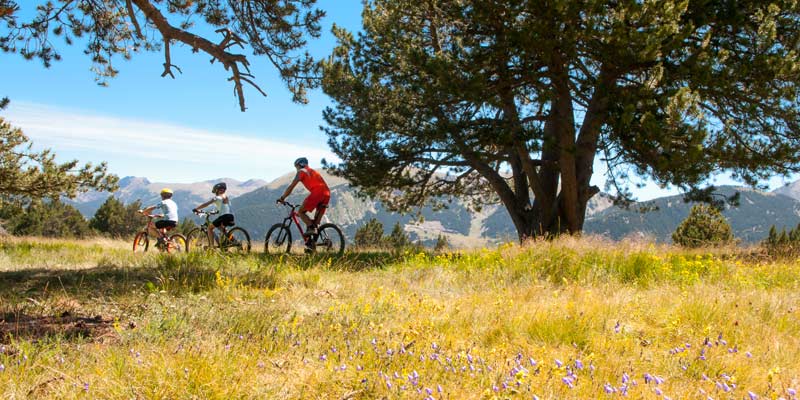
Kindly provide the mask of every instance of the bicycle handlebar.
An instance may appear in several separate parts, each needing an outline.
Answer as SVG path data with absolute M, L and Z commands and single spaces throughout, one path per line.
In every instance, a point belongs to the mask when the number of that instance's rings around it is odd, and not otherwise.
M 284 205 L 294 209 L 295 208 L 299 206 L 297 205 L 295 205 L 287 201 L 276 200 L 276 203 Z
M 205 215 L 209 216 L 218 214 L 219 212 L 218 210 L 214 211 L 206 211 L 196 210 L 198 211 L 193 211 L 197 216 Z

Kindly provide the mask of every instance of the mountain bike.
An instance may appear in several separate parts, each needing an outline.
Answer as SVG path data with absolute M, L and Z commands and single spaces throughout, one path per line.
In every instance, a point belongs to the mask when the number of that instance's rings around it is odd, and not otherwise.
M 251 242 L 249 233 L 244 229 L 240 227 L 235 227 L 221 232 L 221 235 L 214 231 L 213 245 L 209 243 L 209 239 L 207 233 L 208 227 L 212 225 L 211 217 L 218 214 L 218 211 L 207 212 L 199 211 L 195 215 L 203 216 L 205 220 L 199 228 L 195 228 L 189 231 L 186 236 L 190 251 L 201 250 L 208 250 L 212 248 L 219 248 L 222 252 L 243 253 L 248 253 L 251 249 Z
M 338 226 L 332 223 L 321 224 L 318 229 L 316 234 L 306 234 L 302 228 L 299 220 L 297 210 L 300 206 L 284 201 L 279 203 L 285 206 L 289 209 L 289 214 L 284 219 L 282 223 L 276 223 L 268 230 L 265 240 L 265 253 L 272 254 L 287 253 L 291 252 L 292 243 L 291 226 L 293 221 L 303 239 L 311 239 L 306 247 L 306 252 L 312 253 L 318 251 L 325 253 L 336 254 L 343 254 L 345 246 L 345 240 L 341 230 Z
M 187 239 L 181 234 L 176 233 L 168 236 L 159 229 L 155 228 L 154 216 L 146 214 L 139 210 L 141 214 L 148 218 L 148 222 L 142 231 L 138 232 L 135 236 L 133 243 L 133 252 L 147 252 L 150 244 L 149 232 L 151 228 L 158 232 L 158 236 L 156 239 L 155 248 L 162 252 L 173 253 L 179 253 L 182 251 L 188 251 L 187 243 Z M 167 231 L 172 230 L 172 227 L 167 227 Z

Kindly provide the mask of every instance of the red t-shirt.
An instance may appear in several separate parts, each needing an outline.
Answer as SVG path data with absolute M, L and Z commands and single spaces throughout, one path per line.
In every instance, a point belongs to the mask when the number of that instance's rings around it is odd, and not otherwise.
M 328 192 L 329 189 L 321 174 L 314 170 L 309 167 L 305 167 L 298 171 L 298 176 L 300 181 L 308 191 L 312 193 L 323 192 Z

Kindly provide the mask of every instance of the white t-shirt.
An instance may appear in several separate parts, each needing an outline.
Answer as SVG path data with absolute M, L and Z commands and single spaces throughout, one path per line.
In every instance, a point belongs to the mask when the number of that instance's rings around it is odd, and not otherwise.
M 228 196 L 227 198 L 218 195 L 213 197 L 212 200 L 215 204 L 216 208 L 219 212 L 219 215 L 232 214 L 232 209 L 230 205 L 230 199 Z
M 160 213 L 164 215 L 160 220 L 178 221 L 178 208 L 176 203 L 171 199 L 165 199 L 159 204 L 155 206 L 155 209 L 160 210 Z

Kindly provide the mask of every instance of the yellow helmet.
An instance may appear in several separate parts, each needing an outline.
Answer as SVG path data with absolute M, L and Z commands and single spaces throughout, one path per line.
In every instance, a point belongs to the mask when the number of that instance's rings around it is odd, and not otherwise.
M 160 193 L 163 194 L 173 194 L 173 191 L 171 189 L 167 188 L 163 188 Z

